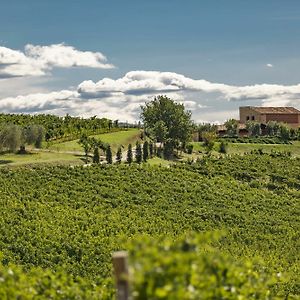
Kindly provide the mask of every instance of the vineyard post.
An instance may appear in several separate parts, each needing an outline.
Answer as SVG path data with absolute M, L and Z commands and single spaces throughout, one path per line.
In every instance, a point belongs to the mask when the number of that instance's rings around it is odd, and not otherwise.
M 129 300 L 129 284 L 128 279 L 129 275 L 128 268 L 128 255 L 126 251 L 118 251 L 113 254 L 113 265 L 116 283 L 116 286 L 117 300 Z

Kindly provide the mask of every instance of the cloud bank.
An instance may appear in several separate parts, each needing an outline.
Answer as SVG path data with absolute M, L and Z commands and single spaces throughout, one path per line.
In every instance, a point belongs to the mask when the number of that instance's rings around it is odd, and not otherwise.
M 169 72 L 145 71 L 132 71 L 117 79 L 103 78 L 97 82 L 85 81 L 79 84 L 76 90 L 68 90 L 39 94 L 30 94 L 26 96 L 11 97 L 0 100 L 0 110 L 7 112 L 36 112 L 64 114 L 67 112 L 75 115 L 86 116 L 98 115 L 121 120 L 133 121 L 138 119 L 141 105 L 150 100 L 156 95 L 163 94 L 168 96 L 177 101 L 181 102 L 196 115 L 200 112 L 208 114 L 207 104 L 210 105 L 206 99 L 210 95 L 211 106 L 222 107 L 224 111 L 231 112 L 239 106 L 251 103 L 258 103 L 265 106 L 300 106 L 300 84 L 294 85 L 260 84 L 245 86 L 237 86 L 220 83 L 215 83 L 205 80 L 192 79 L 180 74 Z M 224 115 L 222 120 L 221 113 L 214 108 L 219 121 L 223 121 L 231 116 Z M 230 104 L 231 108 L 225 107 Z
M 106 57 L 101 52 L 81 51 L 74 48 L 74 47 L 63 44 L 55 44 L 47 46 L 36 46 L 29 44 L 25 46 L 24 52 L 4 47 L 0 47 L 0 78 L 20 77 L 27 76 L 41 76 L 45 75 L 55 67 L 65 68 L 80 67 L 106 69 L 115 68 L 112 64 L 107 63 Z

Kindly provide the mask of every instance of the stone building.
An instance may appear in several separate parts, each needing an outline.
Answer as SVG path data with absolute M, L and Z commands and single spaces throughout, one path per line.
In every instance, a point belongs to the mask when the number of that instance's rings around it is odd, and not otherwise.
M 282 122 L 288 124 L 291 128 L 296 128 L 300 127 L 300 111 L 292 107 L 258 107 L 247 106 L 239 108 L 240 118 L 240 124 L 244 124 L 248 121 L 256 121 L 260 123 L 266 125 L 269 121 L 273 121 Z

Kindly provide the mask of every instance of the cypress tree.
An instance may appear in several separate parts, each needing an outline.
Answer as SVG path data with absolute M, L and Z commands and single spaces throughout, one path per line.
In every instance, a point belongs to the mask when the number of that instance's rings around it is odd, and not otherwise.
M 130 144 L 128 145 L 127 156 L 127 163 L 130 164 L 132 163 L 133 159 L 132 149 L 132 145 Z
M 149 154 L 151 159 L 153 156 L 153 149 L 154 151 L 153 147 L 153 143 L 150 143 L 149 146 Z
M 146 140 L 143 145 L 143 161 L 144 161 L 146 162 L 149 157 L 149 144 Z
M 93 163 L 95 163 L 99 164 L 100 161 L 99 148 L 97 147 L 94 148 L 93 159 Z
M 116 155 L 116 159 L 117 163 L 121 163 L 122 159 L 122 151 L 121 147 L 119 147 Z
M 112 164 L 112 153 L 110 145 L 107 147 L 106 154 L 106 160 L 108 164 Z
M 136 162 L 140 164 L 142 161 L 142 150 L 141 145 L 137 140 L 136 144 L 136 148 L 135 157 Z

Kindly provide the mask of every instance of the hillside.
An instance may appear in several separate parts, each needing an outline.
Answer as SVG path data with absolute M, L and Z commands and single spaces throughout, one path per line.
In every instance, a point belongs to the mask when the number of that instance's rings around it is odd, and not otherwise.
M 30 268 L 35 266 L 57 270 L 63 265 L 64 272 L 78 276 L 90 283 L 100 283 L 111 276 L 111 252 L 125 247 L 123 241 L 143 233 L 156 237 L 166 235 L 175 237 L 185 232 L 199 232 L 219 230 L 225 231 L 225 237 L 215 246 L 237 258 L 262 258 L 270 272 L 277 273 L 281 272 L 290 277 L 289 282 L 275 289 L 300 296 L 299 281 L 299 182 L 300 160 L 283 157 L 272 157 L 268 155 L 247 155 L 220 159 L 208 158 L 195 165 L 179 164 L 169 167 L 127 165 L 113 166 L 93 166 L 89 168 L 75 167 L 40 167 L 12 170 L 0 169 L 0 188 L 2 208 L 0 212 L 0 250 L 3 254 L 2 262 L 6 264 L 10 262 Z

